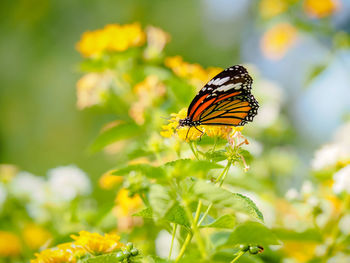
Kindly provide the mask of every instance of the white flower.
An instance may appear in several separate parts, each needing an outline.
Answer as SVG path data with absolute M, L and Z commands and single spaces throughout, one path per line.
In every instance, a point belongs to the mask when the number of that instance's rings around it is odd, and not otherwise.
M 10 184 L 10 193 L 14 195 L 16 198 L 23 199 L 27 201 L 41 204 L 45 202 L 46 198 L 46 185 L 45 181 L 42 177 L 36 176 L 30 173 L 26 172 L 20 172 L 13 178 Z
M 7 192 L 3 184 L 1 182 L 0 185 L 0 212 L 2 209 L 2 207 L 5 201 L 7 196 Z
M 337 194 L 339 194 L 343 192 L 344 191 L 350 194 L 350 165 L 347 165 L 334 174 L 333 178 L 334 180 L 333 191 Z
M 350 214 L 346 214 L 346 215 L 342 217 L 342 218 L 339 222 L 339 228 L 343 234 L 348 235 L 346 236 L 350 235 Z
M 323 146 L 322 148 L 315 152 L 315 155 L 312 161 L 311 165 L 313 170 L 320 170 L 329 167 L 333 166 L 340 160 L 346 158 L 350 156 L 350 150 L 342 144 L 335 143 L 333 144 L 328 144 Z
M 160 231 L 155 241 L 156 248 L 156 252 L 159 257 L 163 258 L 167 258 L 169 254 L 170 250 L 171 243 L 172 237 L 167 231 L 163 230 L 161 231 Z M 172 251 L 171 259 L 175 259 L 179 252 L 179 244 L 176 238 L 174 239 L 174 243 Z
M 294 188 L 291 188 L 286 192 L 285 197 L 286 199 L 291 201 L 296 200 L 300 198 L 299 192 Z
M 61 202 L 67 202 L 72 200 L 80 195 L 85 195 L 91 193 L 91 187 L 90 180 L 84 172 L 74 165 L 64 166 L 55 168 L 48 171 L 48 184 L 50 191 L 52 195 L 52 201 L 60 203 Z
M 301 188 L 301 192 L 304 196 L 308 196 L 312 194 L 314 190 L 314 188 L 312 182 L 308 180 L 307 180 L 305 181 L 304 181 Z

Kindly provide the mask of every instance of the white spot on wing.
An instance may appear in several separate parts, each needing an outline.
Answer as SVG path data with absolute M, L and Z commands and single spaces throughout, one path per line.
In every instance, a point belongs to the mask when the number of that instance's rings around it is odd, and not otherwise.
M 223 78 L 219 78 L 214 80 L 211 84 L 214 85 L 221 85 L 230 79 L 230 77 L 227 77 Z
M 234 84 L 233 83 L 226 85 L 222 86 L 217 89 L 216 90 L 216 91 L 225 92 L 229 90 L 234 88 L 235 89 L 237 90 L 240 89 L 242 83 L 238 83 Z

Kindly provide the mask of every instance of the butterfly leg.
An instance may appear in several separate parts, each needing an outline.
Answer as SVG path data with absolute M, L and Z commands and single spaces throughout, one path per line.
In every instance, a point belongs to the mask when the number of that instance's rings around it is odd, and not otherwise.
M 199 140 L 200 142 L 203 135 L 205 133 L 199 129 L 195 126 L 194 126 L 200 133 L 201 131 L 200 140 Z
M 192 127 L 189 127 L 188 132 L 187 130 L 185 141 L 187 141 L 187 139 L 189 132 Z

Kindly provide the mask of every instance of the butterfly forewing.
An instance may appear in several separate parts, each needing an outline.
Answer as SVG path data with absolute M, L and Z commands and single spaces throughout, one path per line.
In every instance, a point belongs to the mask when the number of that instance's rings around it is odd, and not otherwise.
M 244 125 L 247 121 L 251 121 L 257 112 L 258 104 L 254 97 L 250 93 L 251 89 L 252 79 L 245 68 L 242 66 L 237 65 L 226 69 L 217 75 L 204 86 L 194 98 L 189 107 L 187 117 L 190 121 L 199 123 L 203 125 L 234 125 L 232 126 Z

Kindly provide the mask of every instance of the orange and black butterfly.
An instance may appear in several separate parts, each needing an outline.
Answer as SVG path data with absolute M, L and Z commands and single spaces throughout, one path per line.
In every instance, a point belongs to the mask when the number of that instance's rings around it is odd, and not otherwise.
M 179 120 L 179 127 L 187 126 L 190 127 L 195 127 L 201 125 L 213 125 L 236 126 L 242 126 L 248 122 L 251 122 L 256 114 L 259 106 L 257 101 L 251 93 L 252 79 L 245 68 L 239 65 L 235 65 L 226 69 L 217 75 L 206 84 L 199 92 L 192 101 L 188 109 L 186 118 Z

